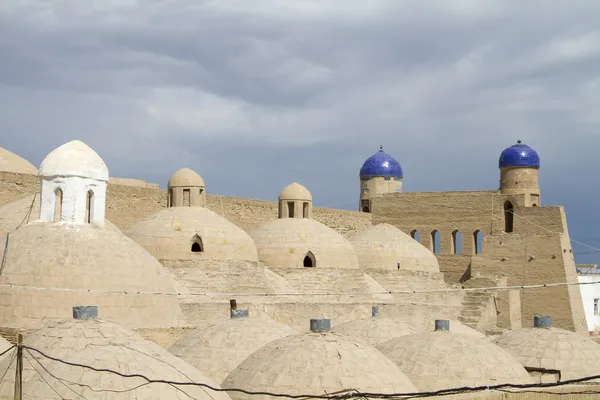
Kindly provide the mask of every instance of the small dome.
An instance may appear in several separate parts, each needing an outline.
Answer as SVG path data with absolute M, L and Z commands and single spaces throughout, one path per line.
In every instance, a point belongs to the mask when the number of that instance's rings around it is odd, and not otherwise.
M 171 177 L 168 182 L 168 188 L 177 187 L 205 187 L 205 183 L 200 175 L 194 171 L 188 168 L 182 168 L 174 173 Z
M 445 331 L 422 333 L 395 338 L 377 346 L 377 349 L 391 360 L 410 378 L 420 391 L 433 391 L 457 387 L 489 385 L 506 383 L 521 384 L 533 383 L 530 376 L 515 358 L 497 346 L 484 340 L 470 336 L 465 336 Z
M 399 163 L 390 155 L 384 152 L 382 145 L 379 151 L 366 160 L 360 170 L 360 178 L 379 177 L 396 177 L 403 178 L 403 172 Z
M 279 196 L 279 200 L 297 200 L 312 201 L 312 196 L 308 189 L 301 185 L 296 182 L 293 182 L 282 190 Z
M 67 318 L 72 315 L 72 307 L 84 303 L 100 306 L 102 317 L 131 328 L 168 328 L 178 326 L 183 322 L 183 316 L 176 296 L 155 294 L 130 294 L 108 293 L 103 291 L 126 292 L 175 292 L 174 284 L 164 267 L 142 247 L 118 231 L 91 224 L 79 225 L 51 224 L 40 222 L 32 222 L 10 233 L 4 267 L 0 279 L 1 285 L 11 285 L 69 289 L 74 291 L 42 291 L 33 289 L 0 287 L 0 307 L 15 310 L 0 313 L 0 326 L 36 329 L 47 319 Z M 0 255 L 4 252 L 6 240 L 0 237 Z
M 597 375 L 600 368 L 600 346 L 592 340 L 576 333 L 558 328 L 523 328 L 506 332 L 495 339 L 492 342 L 510 353 L 526 368 L 539 368 L 555 370 L 561 370 L 561 380 L 568 380 Z
M 312 258 L 312 267 L 323 268 L 358 269 L 358 260 L 353 247 L 348 241 L 336 231 L 317 221 L 309 219 L 284 218 L 271 221 L 250 233 L 257 247 L 259 260 L 269 267 L 295 267 L 304 268 L 306 257 Z
M 129 237 L 139 244 L 159 260 L 171 259 L 186 260 L 210 259 L 217 260 L 240 260 L 258 262 L 257 248 L 253 240 L 245 231 L 209 209 L 202 207 L 172 207 L 160 211 L 130 228 L 126 233 Z M 192 247 L 197 241 L 199 245 L 198 252 L 193 252 Z
M 499 168 L 508 167 L 515 167 L 538 168 L 540 167 L 540 160 L 538 154 L 535 150 L 518 140 L 517 143 L 505 149 L 501 154 L 499 160 Z
M 269 343 L 282 338 L 297 334 L 295 330 L 287 326 L 271 320 L 265 320 L 254 318 L 233 318 L 228 320 L 210 323 L 201 326 L 188 333 L 169 348 L 170 353 L 181 358 L 219 383 L 223 381 L 240 363 L 257 350 Z
M 88 178 L 91 179 L 108 182 L 109 178 L 109 172 L 107 166 L 99 155 L 92 149 L 84 143 L 78 140 L 74 140 L 59 147 L 46 156 L 41 165 L 39 171 L 39 176 L 44 177 L 50 177 L 59 176 Z
M 355 250 L 358 257 L 360 267 L 368 269 L 399 270 L 405 270 L 435 272 L 440 273 L 439 266 L 437 259 L 433 253 L 401 230 L 387 223 L 383 223 L 374 226 L 354 236 L 350 241 Z
M 38 169 L 34 165 L 25 159 L 1 147 L 0 148 L 0 171 L 4 171 L 12 173 L 31 174 L 38 174 Z
M 144 340 L 134 332 L 109 322 L 100 320 L 59 320 L 50 322 L 44 327 L 28 336 L 24 341 L 25 345 L 56 358 L 101 369 L 109 369 L 125 374 L 140 374 L 154 380 L 203 383 L 219 389 L 218 384 L 191 366 L 154 343 Z M 180 399 L 229 400 L 229 396 L 224 392 L 217 392 L 198 386 L 182 386 L 176 387 L 168 384 L 158 383 L 147 384 L 146 379 L 135 377 L 123 377 L 107 372 L 96 371 L 68 365 L 45 358 L 33 350 L 29 350 L 54 377 L 40 375 L 35 369 L 41 369 L 35 361 L 25 362 L 23 370 L 23 397 L 29 399 L 106 398 L 107 394 L 109 398 L 130 399 Z M 11 398 L 14 390 L 15 363 L 13 362 L 4 382 L 0 386 L 0 398 Z M 4 357 L 0 362 L 0 366 L 6 370 L 12 357 Z M 122 392 L 117 395 L 114 391 Z
M 378 393 L 411 393 L 417 390 L 410 381 L 394 364 L 375 349 L 363 342 L 355 341 L 348 337 L 330 332 L 310 332 L 284 338 L 270 343 L 255 352 L 240 364 L 222 383 L 222 388 L 243 388 L 249 391 L 265 391 L 278 393 L 323 395 L 353 389 L 363 392 Z M 234 400 L 251 400 L 254 396 L 236 392 L 228 392 Z
M 373 346 L 377 345 L 397 337 L 414 334 L 418 331 L 408 324 L 403 322 L 388 318 L 378 317 L 372 317 L 367 319 L 351 321 L 337 325 L 332 328 L 332 332 L 334 332 L 345 335 L 357 340 L 361 340 Z

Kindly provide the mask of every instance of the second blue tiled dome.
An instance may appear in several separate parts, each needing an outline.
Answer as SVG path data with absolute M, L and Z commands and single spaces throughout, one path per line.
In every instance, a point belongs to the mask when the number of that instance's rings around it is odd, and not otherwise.
M 505 149 L 501 154 L 499 158 L 499 168 L 508 167 L 517 167 L 540 168 L 540 161 L 538 153 L 535 150 L 518 140 L 517 143 Z
M 366 160 L 360 170 L 360 178 L 377 177 L 394 177 L 403 178 L 403 171 L 398 161 L 388 154 L 384 152 L 381 146 L 380 150 Z

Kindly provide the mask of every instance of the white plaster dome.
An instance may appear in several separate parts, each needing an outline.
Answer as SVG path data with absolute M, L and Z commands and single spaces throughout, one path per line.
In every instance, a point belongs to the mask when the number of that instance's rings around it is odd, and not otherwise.
M 57 176 L 86 178 L 108 182 L 109 178 L 109 172 L 107 166 L 99 155 L 86 144 L 78 140 L 74 140 L 60 146 L 47 155 L 41 164 L 39 171 L 39 176 L 44 177 L 53 177 Z
M 38 174 L 38 169 L 34 165 L 25 159 L 1 147 L 0 148 L 0 171 L 4 171 L 12 173 L 31 174 Z
M 354 340 L 346 336 L 330 332 L 310 332 L 288 337 L 269 343 L 251 355 L 238 366 L 222 383 L 222 388 L 243 388 L 249 391 L 266 391 L 275 393 L 324 395 L 344 390 L 355 389 L 361 392 L 398 393 L 409 393 L 416 392 L 416 388 L 411 382 L 396 366 L 373 347 L 365 343 Z M 234 400 L 251 400 L 253 396 L 235 392 L 228 392 Z
M 361 268 L 387 270 L 408 270 L 415 271 L 440 272 L 438 261 L 433 253 L 401 230 L 387 223 L 381 223 L 359 233 L 349 240 L 356 252 Z
M 501 384 L 505 383 L 524 384 L 532 383 L 530 376 L 514 357 L 499 347 L 485 340 L 470 336 L 465 336 L 446 331 L 421 333 L 395 338 L 377 346 L 378 350 L 391 360 L 407 375 L 420 391 L 432 391 L 467 386 L 475 386 Z
M 296 182 L 293 182 L 287 186 L 281 191 L 279 196 L 279 200 L 297 200 L 312 201 L 312 196 L 309 190 L 305 187 L 301 185 Z
M 125 374 L 140 374 L 154 380 L 164 380 L 203 383 L 219 389 L 218 384 L 182 360 L 174 356 L 156 344 L 145 340 L 135 333 L 110 322 L 99 320 L 61 320 L 51 322 L 46 326 L 26 338 L 24 344 L 52 357 L 101 369 L 108 369 Z M 144 384 L 148 381 L 138 377 L 123 377 L 107 372 L 96 371 L 68 365 L 48 359 L 33 350 L 25 350 L 25 355 L 32 363 L 24 362 L 23 381 L 23 397 L 30 399 L 70 399 L 74 398 L 97 399 L 114 398 L 125 399 L 180 399 L 229 400 L 229 396 L 224 392 L 216 392 L 209 389 L 196 386 L 174 386 L 160 383 Z M 1 397 L 11 396 L 14 389 L 14 361 L 6 379 L 0 387 Z M 8 358 L 3 358 L 0 365 L 4 372 L 8 367 Z M 35 360 L 39 362 L 56 377 L 50 376 Z M 43 376 L 33 370 L 32 364 Z
M 176 296 L 159 294 L 131 294 L 138 292 L 175 292 L 173 282 L 161 264 L 145 250 L 133 241 L 117 231 L 93 224 L 76 225 L 33 222 L 10 233 L 4 268 L 0 277 L 0 284 L 44 288 L 55 288 L 67 290 L 46 290 L 4 287 L 0 288 L 0 326 L 5 327 L 36 329 L 47 319 L 66 318 L 71 316 L 72 306 L 83 304 L 93 304 L 101 307 L 102 317 L 131 328 L 167 328 L 181 325 L 182 314 Z M 4 252 L 6 238 L 1 238 L 0 243 L 0 255 Z
M 370 317 L 372 318 L 351 321 L 334 326 L 331 331 L 348 336 L 357 340 L 361 340 L 373 346 L 380 344 L 394 338 L 414 334 L 418 330 L 404 322 L 389 318 L 379 317 Z
M 204 187 L 205 185 L 204 181 L 200 175 L 196 172 L 188 168 L 181 168 L 172 175 L 168 182 L 168 187 Z
M 358 269 L 358 260 L 355 252 L 350 242 L 334 230 L 319 222 L 311 219 L 281 218 L 267 223 L 249 234 L 257 246 L 259 260 L 269 267 L 295 267 L 302 268 L 305 264 L 306 257 L 312 258 L 313 266 L 319 268 Z
M 553 370 L 559 370 L 561 380 L 568 380 L 597 375 L 600 370 L 600 346 L 592 340 L 574 332 L 552 327 L 553 328 L 525 328 L 508 331 L 491 341 L 510 353 L 526 368 Z
M 126 233 L 131 238 L 160 260 L 231 260 L 257 262 L 258 258 L 256 246 L 251 237 L 243 230 L 214 212 L 204 207 L 171 207 L 160 211 L 130 228 Z M 198 247 L 192 251 L 193 244 L 198 242 Z
M 247 318 L 232 318 L 228 320 L 209 323 L 203 325 L 189 332 L 170 347 L 168 351 L 181 358 L 217 382 L 221 382 L 243 361 L 258 349 L 269 343 L 282 338 L 297 334 L 296 330 L 272 320 L 267 320 L 245 317 Z

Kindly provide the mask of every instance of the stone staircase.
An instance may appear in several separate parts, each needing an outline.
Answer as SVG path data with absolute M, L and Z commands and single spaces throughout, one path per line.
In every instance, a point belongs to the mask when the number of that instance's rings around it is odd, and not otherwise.
M 478 330 L 478 326 L 481 319 L 485 312 L 486 304 L 489 299 L 489 293 L 483 292 L 467 292 L 462 301 L 462 305 L 460 313 L 457 319 L 462 323 L 474 329 Z

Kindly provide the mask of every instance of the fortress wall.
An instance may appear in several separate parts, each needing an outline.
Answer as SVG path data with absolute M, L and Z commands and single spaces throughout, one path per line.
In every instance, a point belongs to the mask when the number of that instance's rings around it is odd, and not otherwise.
M 536 207 L 516 208 L 514 212 L 516 214 L 514 218 L 514 231 L 520 234 L 536 234 L 559 233 L 563 233 L 567 232 L 566 220 L 563 225 L 563 220 L 564 208 L 560 206 L 544 206 L 542 207 Z
M 122 230 L 126 230 L 143 219 L 162 209 L 167 207 L 167 191 L 158 189 L 133 185 L 125 185 L 109 183 L 107 194 L 107 208 L 106 217 Z M 247 231 L 256 229 L 265 223 L 277 218 L 277 202 L 215 195 L 207 195 L 207 207 Z M 371 226 L 371 214 L 342 210 L 313 207 L 313 218 L 336 230 L 346 237 L 350 237 L 356 233 Z M 4 172 L 0 172 L 0 205 L 16 201 L 39 191 L 39 178 L 34 175 L 19 174 Z

